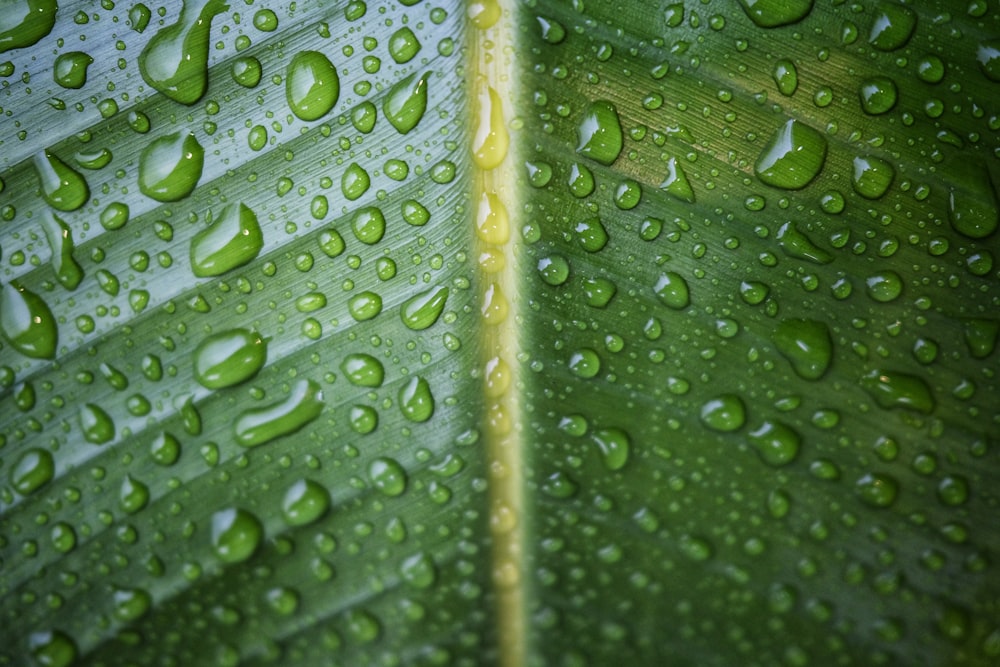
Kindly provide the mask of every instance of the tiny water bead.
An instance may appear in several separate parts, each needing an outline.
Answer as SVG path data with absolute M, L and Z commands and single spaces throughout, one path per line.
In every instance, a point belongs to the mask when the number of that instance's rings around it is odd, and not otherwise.
M 155 139 L 144 148 L 139 158 L 139 188 L 142 193 L 158 202 L 175 202 L 189 195 L 196 187 L 201 177 L 204 164 L 204 149 L 193 134 L 179 131 Z
M 817 130 L 797 120 L 790 119 L 776 131 L 759 155 L 754 166 L 755 173 L 762 182 L 773 187 L 791 190 L 803 189 L 818 175 L 825 161 L 827 150 L 827 141 Z
M 611 165 L 617 158 L 623 147 L 623 135 L 620 121 L 616 107 L 608 100 L 598 100 L 589 104 L 578 126 L 577 131 L 578 140 L 577 149 L 579 153 L 605 165 Z
M 301 51 L 293 57 L 287 68 L 285 81 L 286 87 L 286 100 L 294 115 L 305 121 L 314 121 L 328 114 L 339 99 L 340 89 L 339 76 L 335 67 L 323 53 L 316 51 Z
M 700 409 L 700 418 L 703 424 L 712 430 L 723 432 L 730 432 L 740 429 L 746 422 L 746 410 L 743 401 L 736 394 L 723 394 L 705 402 Z
M 226 508 L 213 514 L 211 520 L 211 534 L 210 541 L 213 552 L 219 560 L 226 564 L 233 564 L 245 561 L 251 557 L 257 551 L 264 534 L 263 526 L 258 518 L 248 511 L 241 508 Z
M 6 283 L 0 289 L 0 332 L 15 350 L 24 356 L 36 359 L 51 359 L 55 357 L 58 341 L 58 328 L 56 320 L 46 302 L 38 295 L 32 291 L 15 283 Z
M 267 343 L 257 332 L 241 328 L 214 333 L 207 337 L 199 344 L 194 353 L 194 378 L 203 386 L 210 389 L 219 389 L 241 383 L 255 376 L 267 361 Z

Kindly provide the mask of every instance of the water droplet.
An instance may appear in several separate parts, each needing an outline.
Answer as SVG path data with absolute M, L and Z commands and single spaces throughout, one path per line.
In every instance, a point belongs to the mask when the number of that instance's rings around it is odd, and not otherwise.
M 917 62 L 917 74 L 920 79 L 926 83 L 935 84 L 940 82 L 944 78 L 946 70 L 944 62 L 937 56 L 928 54 L 920 58 Z
M 388 48 L 390 55 L 396 63 L 401 64 L 408 62 L 414 58 L 419 52 L 421 48 L 421 44 L 416 36 L 409 27 L 404 26 L 392 34 L 389 40 Z
M 4 3 L 0 10 L 0 53 L 33 45 L 49 34 L 54 26 L 58 8 L 56 0 L 15 0 Z
M 542 39 L 549 44 L 559 44 L 565 39 L 566 33 L 565 27 L 559 22 L 553 19 L 537 16 L 535 17 L 539 25 Z
M 233 78 L 238 84 L 247 88 L 255 88 L 259 83 L 262 76 L 262 67 L 260 61 L 256 58 L 252 56 L 240 56 L 233 61 L 231 72 Z
M 405 558 L 400 566 L 399 571 L 403 581 L 416 588 L 421 589 L 429 588 L 435 583 L 437 576 L 437 570 L 432 558 L 426 552 L 421 552 Z
M 174 464 L 178 460 L 181 450 L 181 445 L 177 438 L 168 432 L 162 432 L 151 442 L 149 450 L 151 458 L 158 464 L 164 466 L 169 466 Z
M 865 198 L 874 200 L 883 196 L 889 188 L 895 176 L 895 169 L 883 159 L 872 156 L 863 157 L 859 156 L 853 159 L 852 185 L 856 193 Z
M 78 649 L 76 644 L 70 636 L 59 630 L 32 632 L 28 638 L 28 646 L 35 663 L 42 667 L 69 667 L 76 661 L 78 654 Z M 55 7 L 55 1 L 51 5 Z
M 356 238 L 363 243 L 369 245 L 373 245 L 381 240 L 385 233 L 386 227 L 386 221 L 382 212 L 379 208 L 372 206 L 359 208 L 352 218 L 352 230 Z
M 279 437 L 295 433 L 319 416 L 324 406 L 323 391 L 317 383 L 308 379 L 298 379 L 292 387 L 288 396 L 284 399 L 266 406 L 244 410 L 234 422 L 234 430 L 237 443 L 245 447 L 252 447 L 262 445 Z
M 970 353 L 975 359 L 983 359 L 989 356 L 995 350 L 1000 331 L 1000 322 L 986 319 L 970 319 L 965 322 L 964 337 Z
M 899 274 L 891 270 L 884 270 L 869 276 L 866 280 L 867 293 L 869 297 L 878 302 L 883 303 L 891 302 L 900 296 L 903 286 L 902 279 Z
M 402 134 L 407 134 L 417 125 L 425 113 L 427 104 L 427 84 L 430 74 L 429 72 L 417 79 L 415 74 L 411 74 L 394 85 L 385 98 L 383 104 L 383 114 L 394 128 Z
M 987 169 L 979 163 L 956 168 L 949 192 L 948 219 L 953 229 L 967 237 L 975 239 L 983 239 L 992 235 L 1000 225 L 1000 206 Z
M 435 407 L 435 402 L 427 380 L 419 376 L 413 376 L 400 390 L 398 396 L 399 407 L 404 417 L 413 422 L 424 422 L 432 417 Z
M 126 475 L 120 488 L 119 495 L 119 504 L 123 511 L 129 514 L 135 513 L 141 510 L 148 504 L 150 496 L 148 486 L 130 475 Z
M 631 446 L 631 439 L 624 430 L 617 428 L 605 428 L 595 430 L 591 436 L 600 451 L 604 465 L 608 470 L 617 471 L 624 467 L 629 458 Z
M 827 143 L 824 137 L 815 129 L 799 121 L 793 119 L 788 121 L 776 131 L 760 154 L 754 166 L 754 170 L 757 176 L 763 183 L 778 188 L 793 190 L 804 188 L 818 175 L 823 166 L 827 151 Z
M 229 8 L 224 0 L 192 0 L 182 4 L 180 15 L 176 23 L 161 28 L 145 46 L 139 56 L 138 63 L 143 80 L 154 89 L 180 103 L 190 105 L 201 99 L 208 85 L 208 60 L 211 22 L 214 16 Z
M 811 10 L 813 6 L 813 0 L 740 0 L 740 4 L 747 16 L 758 26 L 765 28 L 771 28 L 795 23 L 803 19 Z
M 108 231 L 113 231 L 122 228 L 128 221 L 130 217 L 130 209 L 126 204 L 119 202 L 112 202 L 101 212 L 100 219 L 101 226 Z
M 937 490 L 939 500 L 944 504 L 948 506 L 957 506 L 963 504 L 968 500 L 969 492 L 968 481 L 963 477 L 959 475 L 947 475 L 941 479 L 938 485 Z
M 577 151 L 583 155 L 591 158 L 605 165 L 611 165 L 617 158 L 623 147 L 623 135 L 619 117 L 616 108 L 611 102 L 604 100 L 591 102 L 578 125 L 578 140 Z
M 41 184 L 43 197 L 48 204 L 58 210 L 68 212 L 75 211 L 84 205 L 89 198 L 90 193 L 89 188 L 84 177 L 47 149 L 36 154 L 33 159 L 33 163 Z
M 408 299 L 401 305 L 400 314 L 403 323 L 412 330 L 423 330 L 429 328 L 437 321 L 444 309 L 449 293 L 448 287 L 438 286 L 429 289 Z
M 589 348 L 581 348 L 570 355 L 567 365 L 570 370 L 575 376 L 586 379 L 593 378 L 599 373 L 601 365 L 600 358 L 596 352 Z
M 134 621 L 146 615 L 152 605 L 152 599 L 148 592 L 140 588 L 130 588 L 116 587 L 113 594 L 114 616 L 119 620 L 127 623 Z
M 193 354 L 195 379 L 203 386 L 210 389 L 218 389 L 241 383 L 256 375 L 266 362 L 267 354 L 267 343 L 258 333 L 247 329 L 237 328 L 213 334 L 201 341 Z
M 404 219 L 407 223 L 413 226 L 423 226 L 430 220 L 430 212 L 419 202 L 415 200 L 407 200 L 402 203 L 401 208 L 401 212 Z
M 115 424 L 109 415 L 98 405 L 91 403 L 85 403 L 79 410 L 79 420 L 85 440 L 93 444 L 103 444 L 115 438 Z
M 22 495 L 29 495 L 53 479 L 55 471 L 54 460 L 50 452 L 39 448 L 29 448 L 22 453 L 9 471 L 9 480 L 14 489 Z
M 569 276 L 570 267 L 568 261 L 561 255 L 556 254 L 539 259 L 537 265 L 537 269 L 543 281 L 547 284 L 552 286 L 556 286 L 564 284 Z
M 595 180 L 592 172 L 587 166 L 581 163 L 575 162 L 570 166 L 569 174 L 567 182 L 571 193 L 578 198 L 583 198 L 589 196 L 595 190 Z
M 901 48 L 908 42 L 915 29 L 917 17 L 913 10 L 907 7 L 893 3 L 884 2 L 879 5 L 871 26 L 868 39 L 869 43 L 878 50 L 891 51 Z
M 53 70 L 53 77 L 56 84 L 68 89 L 79 89 L 86 83 L 88 66 L 93 63 L 93 58 L 86 53 L 77 51 L 60 54 L 56 59 Z
M 192 133 L 175 132 L 156 139 L 146 146 L 140 155 L 138 179 L 140 191 L 148 197 L 161 202 L 174 202 L 188 196 L 196 187 L 201 177 L 204 163 L 204 149 Z
M 352 163 L 345 171 L 341 180 L 341 190 L 346 199 L 353 201 L 361 197 L 370 187 L 370 177 L 366 170 L 357 163 Z
M 859 91 L 862 108 L 865 112 L 875 116 L 888 112 L 895 106 L 898 95 L 896 85 L 890 78 L 883 76 L 878 76 L 866 80 L 862 83 Z
M 369 643 L 375 641 L 381 633 L 381 625 L 376 617 L 369 612 L 363 609 L 354 608 L 347 611 L 345 614 L 348 632 L 352 638 L 361 643 Z M 480 3 L 473 2 L 470 7 Z
M 58 331 L 56 321 L 49 307 L 41 297 L 26 288 L 9 283 L 0 288 L 0 331 L 15 350 L 28 357 L 38 359 L 51 359 L 55 357 L 58 340 Z
M 341 371 L 351 384 L 363 387 L 376 388 L 382 385 L 384 378 L 384 367 L 378 359 L 365 353 L 353 353 L 347 355 L 340 365 Z
M 833 257 L 830 253 L 815 245 L 807 235 L 798 229 L 794 222 L 789 221 L 784 223 L 780 226 L 776 235 L 779 245 L 786 254 L 791 257 L 812 262 L 818 264 L 827 264 L 833 261 Z
M 859 478 L 855 483 L 855 491 L 862 502 L 870 506 L 883 508 L 891 505 L 895 500 L 898 493 L 898 482 L 889 475 L 878 473 L 867 473 Z
M 60 521 L 53 525 L 50 532 L 50 538 L 53 546 L 56 551 L 63 554 L 71 552 L 76 547 L 77 541 L 76 532 L 70 524 Z
M 57 279 L 63 286 L 70 290 L 74 290 L 79 284 L 83 277 L 83 270 L 73 256 L 75 246 L 70 229 L 66 223 L 48 210 L 42 212 L 41 221 L 52 252 L 51 263 Z
M 675 157 L 671 157 L 666 161 L 667 173 L 659 188 L 665 191 L 681 201 L 689 203 L 694 203 L 695 199 L 694 193 L 686 174 Z
M 609 237 L 606 229 L 599 218 L 595 216 L 579 222 L 575 225 L 574 229 L 577 239 L 585 251 L 592 252 L 597 252 L 604 248 L 608 241 Z
M 653 288 L 655 293 L 659 298 L 661 302 L 672 309 L 679 310 L 686 308 L 690 303 L 690 296 L 688 284 L 680 274 L 670 271 L 660 275 Z
M 743 401 L 734 394 L 723 394 L 705 402 L 701 407 L 700 416 L 702 423 L 710 429 L 722 432 L 728 432 L 738 430 L 744 425 L 746 418 L 746 413 Z
M 310 524 L 320 519 L 327 511 L 330 505 L 330 495 L 326 488 L 317 482 L 306 479 L 300 479 L 290 486 L 283 497 L 281 509 L 284 520 L 291 526 L 301 526 Z
M 269 9 L 259 9 L 254 13 L 253 20 L 254 27 L 263 32 L 273 32 L 278 28 L 279 24 L 277 16 L 273 10 Z
M 370 291 L 362 291 L 348 300 L 348 309 L 353 318 L 358 322 L 370 320 L 377 316 L 382 311 L 382 299 L 377 293 Z
M 146 5 L 140 2 L 134 5 L 129 11 L 129 23 L 132 29 L 138 33 L 143 33 L 148 25 L 151 15 L 151 11 Z
M 763 462 L 771 466 L 778 467 L 786 465 L 795 460 L 799 452 L 801 441 L 799 434 L 789 426 L 779 421 L 766 420 L 748 434 L 748 440 L 757 452 Z
M 780 93 L 786 96 L 790 96 L 794 94 L 798 86 L 798 79 L 796 66 L 792 60 L 786 59 L 781 59 L 776 62 L 772 71 L 772 76 Z
M 789 319 L 781 322 L 776 329 L 773 340 L 780 353 L 788 359 L 797 375 L 807 380 L 816 380 L 823 376 L 832 361 L 833 343 L 826 324 L 817 320 Z
M 477 125 L 472 142 L 473 159 L 477 166 L 484 170 L 489 170 L 498 166 L 503 160 L 507 153 L 509 142 L 509 136 L 506 128 L 501 100 L 498 92 L 482 79 L 478 84 L 477 107 L 475 115 Z
M 876 369 L 861 378 L 861 386 L 874 398 L 878 405 L 884 409 L 906 408 L 929 414 L 935 409 L 935 401 L 930 388 L 922 378 L 906 373 Z
M 263 246 L 263 236 L 256 214 L 242 202 L 237 205 L 228 204 L 219 215 L 208 227 L 198 232 L 192 239 L 190 249 L 190 260 L 193 273 L 198 277 L 217 276 L 244 265 L 253 260 L 259 253 Z
M 1000 39 L 990 39 L 982 42 L 978 45 L 976 56 L 981 71 L 991 82 L 1000 82 Z
M 386 457 L 377 457 L 368 465 L 368 477 L 374 487 L 383 494 L 392 497 L 401 495 L 406 489 L 408 478 L 405 470 L 396 460 Z
M 263 527 L 258 518 L 246 510 L 239 508 L 227 508 L 213 513 L 211 520 L 211 546 L 217 558 L 227 564 L 240 563 L 250 558 L 256 551 L 263 537 Z
M 339 99 L 340 87 L 339 77 L 333 64 L 323 53 L 308 50 L 297 53 L 289 63 L 286 74 L 286 100 L 293 113 L 302 120 L 307 121 L 317 120 L 330 112 Z

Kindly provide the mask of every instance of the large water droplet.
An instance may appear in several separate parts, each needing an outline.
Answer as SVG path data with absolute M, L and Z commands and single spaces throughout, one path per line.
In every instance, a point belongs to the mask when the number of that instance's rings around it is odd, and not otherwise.
M 267 352 L 267 343 L 258 333 L 247 329 L 237 328 L 210 335 L 199 344 L 194 353 L 194 377 L 203 386 L 210 389 L 217 389 L 238 384 L 254 376 L 266 362 Z
M 432 558 L 426 552 L 420 552 L 405 559 L 400 566 L 400 574 L 403 580 L 412 586 L 419 589 L 425 589 L 431 587 L 435 582 L 437 575 L 437 571 Z
M 418 124 L 426 111 L 428 80 L 430 76 L 429 71 L 418 79 L 415 74 L 411 74 L 394 85 L 385 98 L 382 106 L 384 115 L 393 127 L 402 134 L 407 134 Z
M 43 196 L 47 203 L 54 208 L 61 211 L 70 212 L 78 209 L 86 203 L 89 197 L 89 188 L 84 177 L 51 152 L 46 150 L 36 154 L 33 159 L 33 163 L 40 180 Z
M 119 504 L 124 512 L 131 514 L 139 511 L 147 505 L 150 497 L 150 493 L 147 485 L 131 475 L 126 475 L 120 488 L 119 497 Z
M 509 136 L 506 128 L 501 100 L 498 92 L 483 80 L 478 84 L 479 92 L 477 96 L 477 112 L 475 116 L 477 125 L 472 144 L 473 158 L 477 166 L 485 170 L 493 169 L 501 163 L 507 153 L 509 141 Z
M 900 408 L 906 408 L 929 414 L 934 410 L 935 402 L 932 392 L 926 382 L 920 377 L 906 373 L 876 369 L 872 371 L 862 378 L 861 383 L 862 387 L 875 399 L 879 406 L 885 409 Z
M 448 287 L 438 286 L 429 289 L 408 299 L 401 305 L 400 314 L 403 323 L 412 330 L 423 330 L 429 328 L 437 321 L 444 309 L 449 293 Z
M 896 86 L 892 79 L 885 76 L 876 76 L 864 81 L 859 89 L 859 93 L 863 110 L 872 115 L 879 115 L 888 112 L 895 106 L 898 95 Z
M 676 157 L 670 157 L 666 162 L 667 174 L 659 186 L 663 190 L 680 200 L 689 203 L 693 203 L 696 199 L 694 193 L 686 174 L 679 163 Z
M 600 100 L 591 103 L 587 108 L 578 126 L 577 134 L 578 138 L 577 151 L 605 165 L 611 165 L 617 158 L 623 147 L 623 135 L 620 121 L 616 108 L 610 101 Z
M 823 376 L 832 361 L 833 345 L 828 328 L 825 323 L 816 320 L 796 319 L 789 319 L 781 322 L 776 329 L 773 339 L 780 353 L 787 358 L 797 375 L 809 380 L 816 380 Z
M 321 518 L 327 511 L 330 505 L 330 495 L 326 488 L 317 482 L 307 479 L 299 479 L 286 492 L 283 498 L 281 507 L 283 516 L 287 524 L 294 526 L 300 526 L 312 523 Z
M 195 189 L 202 174 L 204 162 L 204 149 L 192 133 L 176 132 L 154 140 L 142 150 L 139 160 L 139 172 L 138 177 L 140 191 L 148 197 L 161 202 L 174 202 L 186 197 Z
M 88 53 L 77 51 L 60 54 L 56 59 L 53 70 L 53 77 L 56 84 L 68 89 L 79 89 L 86 83 L 88 66 L 93 63 L 93 59 Z
M 300 378 L 293 386 L 288 396 L 282 400 L 267 406 L 245 410 L 235 421 L 234 429 L 237 443 L 246 447 L 262 445 L 276 438 L 296 432 L 318 417 L 324 406 L 322 389 L 315 381 Z
M 203 96 L 208 84 L 208 61 L 211 22 L 214 17 L 228 8 L 225 0 L 188 0 L 183 4 L 177 23 L 161 28 L 145 46 L 139 56 L 138 63 L 141 76 L 151 87 L 178 102 L 189 105 L 194 104 Z
M 802 20 L 811 10 L 813 6 L 813 0 L 739 0 L 744 11 L 751 20 L 758 26 L 765 28 L 769 28 L 792 24 Z
M 79 420 L 85 440 L 93 444 L 103 444 L 112 440 L 115 436 L 116 429 L 113 419 L 99 406 L 92 403 L 87 403 L 79 408 Z
M 875 14 L 868 37 L 869 43 L 877 49 L 884 51 L 892 51 L 900 48 L 908 42 L 914 31 L 918 17 L 910 8 L 894 3 L 882 2 Z
M 952 227 L 958 232 L 972 239 L 983 239 L 992 235 L 1000 224 L 1000 206 L 987 169 L 982 164 L 971 164 L 953 169 L 952 183 L 949 193 L 948 217 Z
M 700 411 L 701 422 L 710 429 L 722 432 L 726 432 L 738 430 L 744 425 L 746 418 L 746 411 L 743 401 L 734 394 L 724 394 L 717 397 L 710 399 L 703 404 Z
M 384 367 L 378 359 L 365 353 L 353 353 L 346 356 L 340 365 L 341 371 L 351 384 L 363 387 L 376 388 L 382 385 L 384 378 Z
M 339 77 L 335 67 L 325 55 L 317 51 L 303 51 L 296 54 L 288 65 L 286 77 L 286 98 L 290 108 L 297 117 L 306 121 L 316 120 L 330 112 L 338 100 L 340 89 Z
M 400 389 L 398 397 L 400 410 L 405 418 L 414 422 L 425 422 L 432 416 L 435 408 L 435 402 L 429 384 L 426 379 L 419 376 L 414 376 Z
M 990 39 L 980 43 L 977 48 L 977 59 L 980 69 L 987 78 L 993 82 L 1000 82 L 1000 39 Z
M 368 476 L 373 486 L 387 496 L 399 496 L 405 491 L 408 480 L 405 469 L 394 459 L 386 457 L 380 457 L 373 460 L 368 467 Z
M 600 451 L 604 465 L 608 470 L 615 471 L 624 467 L 629 458 L 631 446 L 631 439 L 624 430 L 617 428 L 603 428 L 595 431 L 591 436 Z
M 7 0 L 0 9 L 0 53 L 33 45 L 50 33 L 54 25 L 58 8 L 56 0 Z
M 77 645 L 70 636 L 59 630 L 32 632 L 28 638 L 28 646 L 35 663 L 42 667 L 70 667 L 76 660 L 78 653 Z
M 777 188 L 796 190 L 806 186 L 818 175 L 824 163 L 827 151 L 827 143 L 824 137 L 815 129 L 799 121 L 791 119 L 778 129 L 761 152 L 754 166 L 755 173 L 762 182 Z
M 408 62 L 414 58 L 421 49 L 421 45 L 417 37 L 409 27 L 404 26 L 392 34 L 389 40 L 388 48 L 390 55 L 396 63 L 401 64 Z
M 23 495 L 28 495 L 47 483 L 54 477 L 55 467 L 52 455 L 49 451 L 38 448 L 29 448 L 21 454 L 9 471 L 9 480 L 15 491 Z
M 889 475 L 878 473 L 869 473 L 860 477 L 855 483 L 855 491 L 862 502 L 870 506 L 883 508 L 891 505 L 895 500 L 898 493 L 898 482 Z
M 786 465 L 794 461 L 798 454 L 800 447 L 801 439 L 798 433 L 788 425 L 778 421 L 767 420 L 748 434 L 748 440 L 762 460 L 768 465 L 777 467 Z
M 217 276 L 244 265 L 253 260 L 263 247 L 263 235 L 255 213 L 243 203 L 227 205 L 211 225 L 197 233 L 192 239 L 190 249 L 190 259 L 193 273 L 199 277 Z
M 660 301 L 672 309 L 679 310 L 686 308 L 690 303 L 690 294 L 688 285 L 685 279 L 679 274 L 671 270 L 660 275 L 653 288 Z
M 0 289 L 0 331 L 15 350 L 28 357 L 40 359 L 51 359 L 55 357 L 58 340 L 58 331 L 56 321 L 49 307 L 41 297 L 28 289 L 8 283 Z
M 249 512 L 240 508 L 227 508 L 214 513 L 211 520 L 211 545 L 214 553 L 222 562 L 231 564 L 242 562 L 250 558 L 256 551 L 262 539 L 264 531 L 259 519 Z

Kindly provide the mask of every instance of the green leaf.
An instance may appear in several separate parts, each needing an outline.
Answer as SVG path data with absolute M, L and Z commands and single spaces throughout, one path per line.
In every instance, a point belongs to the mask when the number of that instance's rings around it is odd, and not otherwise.
M 0 664 L 562 665 L 993 664 L 1000 655 L 998 482 L 1000 278 L 996 262 L 1000 147 L 996 72 L 1000 11 L 986 3 L 706 1 L 699 3 L 407 0 L 141 4 L 15 0 L 0 10 L 0 359 Z

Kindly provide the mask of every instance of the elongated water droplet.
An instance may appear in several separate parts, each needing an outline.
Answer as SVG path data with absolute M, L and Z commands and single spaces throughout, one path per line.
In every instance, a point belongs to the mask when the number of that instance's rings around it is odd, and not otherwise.
M 872 156 L 860 156 L 854 158 L 853 164 L 852 183 L 855 192 L 867 199 L 877 199 L 883 196 L 891 185 L 895 175 L 895 169 L 886 161 L 880 158 Z
M 786 465 L 794 461 L 798 454 L 800 447 L 801 439 L 797 432 L 789 426 L 779 421 L 766 420 L 753 430 L 748 433 L 748 440 L 762 460 L 768 465 L 777 467 Z
M 142 150 L 139 160 L 139 186 L 142 193 L 160 202 L 170 202 L 177 201 L 187 196 L 195 189 L 202 174 L 204 162 L 204 149 L 192 133 L 176 132 L 154 140 Z
M 886 409 L 899 408 L 906 408 L 929 414 L 934 410 L 935 400 L 929 387 L 922 378 L 907 373 L 876 369 L 864 376 L 861 381 L 862 387 L 875 399 L 879 406 Z
M 761 152 L 754 166 L 755 173 L 762 182 L 773 187 L 792 190 L 804 188 L 818 175 L 824 163 L 827 151 L 827 141 L 818 131 L 799 121 L 791 119 L 778 129 Z
M 291 110 L 299 118 L 306 121 L 317 120 L 330 112 L 339 99 L 340 87 L 339 77 L 336 68 L 324 54 L 317 51 L 301 51 L 294 56 L 288 66 L 286 76 L 286 99 Z
M 89 197 L 89 188 L 83 176 L 70 167 L 58 157 L 46 150 L 36 154 L 33 159 L 33 163 L 40 180 L 43 196 L 47 203 L 54 208 L 61 211 L 70 212 L 78 209 L 86 203 Z
M 132 29 L 138 33 L 143 33 L 148 25 L 150 19 L 152 15 L 151 10 L 144 4 L 140 2 L 134 5 L 129 11 L 129 22 Z
M 781 59 L 776 62 L 772 71 L 772 76 L 781 94 L 788 96 L 793 95 L 797 89 L 798 83 L 797 69 L 793 61 L 788 59 Z
M 686 308 L 690 303 L 690 294 L 687 282 L 680 274 L 672 271 L 668 271 L 660 275 L 653 287 L 655 293 L 663 304 L 673 309 L 678 310 Z
M 49 451 L 38 448 L 29 448 L 20 455 L 14 464 L 9 470 L 9 478 L 11 486 L 22 495 L 28 495 L 47 483 L 54 477 L 55 470 L 53 457 Z
M 678 161 L 676 157 L 671 157 L 666 161 L 667 173 L 663 181 L 660 183 L 659 188 L 665 191 L 681 201 L 689 203 L 694 203 L 695 199 L 694 193 L 686 174 Z
M 795 23 L 803 19 L 811 10 L 813 6 L 813 0 L 740 0 L 740 4 L 747 16 L 758 26 L 765 28 L 771 28 Z
M 892 505 L 896 498 L 899 486 L 897 481 L 889 475 L 878 473 L 869 473 L 860 477 L 855 483 L 855 491 L 862 502 L 873 507 L 883 508 Z
M 210 42 L 210 30 L 212 18 L 228 8 L 225 0 L 188 0 L 183 4 L 177 23 L 161 28 L 145 46 L 139 56 L 138 62 L 140 73 L 147 84 L 168 97 L 183 104 L 191 105 L 201 99 L 208 85 L 208 58 Z
M 28 289 L 9 283 L 0 288 L 0 331 L 15 350 L 28 357 L 39 359 L 51 359 L 55 357 L 58 340 L 58 332 L 56 320 L 48 306 L 42 298 Z
M 773 340 L 779 352 L 788 359 L 797 375 L 808 380 L 816 380 L 823 376 L 832 361 L 833 345 L 827 325 L 821 321 L 801 319 L 786 319 L 779 324 L 773 336 Z
M 435 402 L 428 382 L 420 376 L 414 376 L 400 389 L 398 397 L 400 410 L 407 419 L 414 422 L 425 422 L 432 416 L 435 408 Z
M 237 443 L 248 448 L 264 444 L 276 438 L 296 432 L 318 417 L 324 406 L 322 389 L 315 381 L 300 378 L 295 384 L 287 398 L 267 406 L 246 410 L 237 419 L 234 426 Z
M 478 84 L 479 91 L 477 96 L 478 108 L 475 118 L 477 125 L 472 144 L 473 156 L 476 165 L 482 169 L 489 170 L 498 166 L 507 154 L 509 142 L 509 136 L 506 128 L 502 104 L 499 93 L 482 79 Z
M 814 244 L 809 237 L 798 229 L 794 222 L 789 221 L 779 227 L 776 237 L 782 250 L 789 256 L 819 264 L 827 264 L 834 260 L 830 253 Z
M 400 314 L 403 323 L 412 330 L 423 330 L 429 328 L 437 321 L 444 309 L 449 293 L 448 287 L 438 286 L 429 289 L 408 299 L 401 305 Z
M 147 485 L 130 475 L 126 475 L 122 483 L 119 494 L 119 504 L 122 510 L 128 514 L 136 513 L 145 507 L 149 503 L 150 493 Z
M 230 564 L 242 562 L 250 558 L 256 551 L 263 537 L 263 527 L 259 519 L 251 513 L 241 508 L 227 508 L 213 513 L 211 521 L 211 545 L 216 557 L 223 562 Z
M 194 376 L 199 383 L 209 389 L 217 389 L 241 383 L 253 377 L 265 364 L 267 356 L 267 343 L 258 333 L 246 329 L 238 328 L 209 335 L 199 344 L 194 353 Z
M 616 107 L 610 101 L 598 100 L 591 103 L 587 108 L 577 128 L 578 143 L 576 151 L 605 165 L 611 165 L 617 158 L 623 147 L 623 135 L 620 121 Z
M 244 265 L 253 260 L 263 247 L 263 235 L 255 213 L 243 203 L 227 205 L 211 225 L 197 233 L 192 239 L 190 249 L 190 259 L 193 273 L 199 277 L 217 276 Z
M 358 209 L 352 218 L 351 226 L 355 236 L 360 241 L 368 245 L 373 245 L 379 242 L 384 236 L 386 229 L 386 221 L 383 213 L 378 207 L 370 206 Z
M 976 54 L 978 63 L 981 71 L 991 82 L 1000 82 L 1000 39 L 990 39 L 982 42 L 978 45 Z
M 0 53 L 33 45 L 50 33 L 54 25 L 58 8 L 56 0 L 9 0 L 0 7 Z
M 984 165 L 977 164 L 956 168 L 949 192 L 948 219 L 953 229 L 967 237 L 975 239 L 983 239 L 992 235 L 1000 225 L 1000 205 L 988 171 Z
M 73 290 L 78 286 L 83 277 L 83 270 L 73 256 L 75 246 L 70 229 L 66 223 L 55 215 L 48 211 L 42 211 L 42 224 L 51 249 L 51 263 L 57 279 L 66 289 Z
M 426 110 L 428 95 L 428 79 L 432 73 L 428 72 L 416 79 L 416 74 L 411 74 L 394 85 L 385 98 L 382 107 L 384 116 L 396 130 L 402 134 L 407 134 L 420 122 Z
M 68 89 L 79 89 L 86 83 L 88 67 L 93 63 L 93 59 L 88 53 L 77 51 L 60 54 L 56 59 L 53 70 L 53 77 L 56 84 Z

